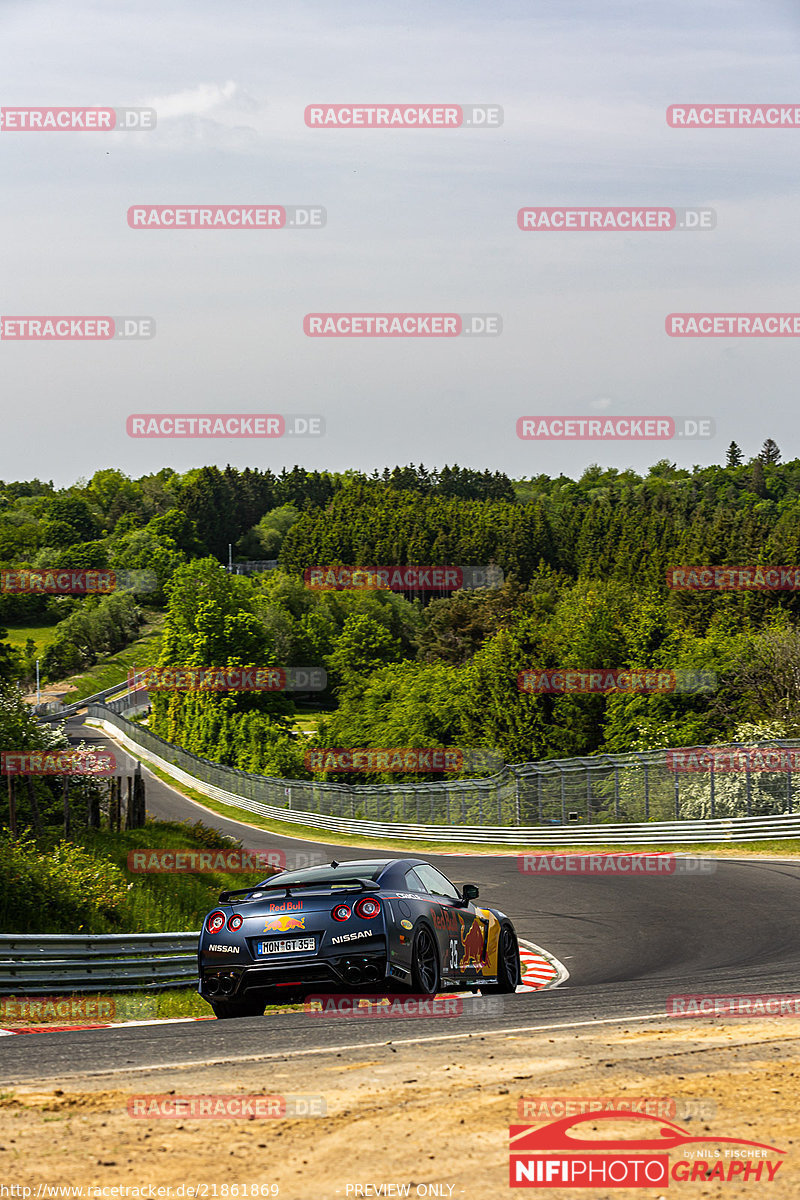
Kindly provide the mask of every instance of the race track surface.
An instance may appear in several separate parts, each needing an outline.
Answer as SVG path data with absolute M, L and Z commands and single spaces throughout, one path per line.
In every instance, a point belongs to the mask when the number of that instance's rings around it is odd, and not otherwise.
M 531 1030 L 575 1026 L 577 1032 L 599 1021 L 664 1019 L 667 998 L 673 994 L 795 992 L 800 978 L 800 864 L 772 860 L 714 860 L 714 872 L 651 876 L 546 876 L 520 874 L 515 855 L 424 855 L 457 883 L 478 882 L 482 901 L 509 913 L 520 936 L 545 948 L 569 968 L 568 984 L 555 990 L 506 996 L 502 1014 L 462 1016 L 455 1023 L 436 1019 L 318 1021 L 299 1011 L 225 1022 L 193 1022 L 38 1034 L 0 1038 L 0 1083 L 18 1083 L 208 1062 L 235 1062 L 360 1047 L 375 1044 L 491 1036 L 509 1030 Z M 217 816 L 179 795 L 144 769 L 146 776 L 148 813 L 162 819 L 203 821 L 237 837 L 248 847 L 319 851 L 341 860 L 362 855 L 358 850 L 286 838 Z M 69 723 L 69 736 L 110 745 L 119 760 L 132 761 L 100 731 L 86 728 L 76 719 Z M 370 851 L 380 856 L 403 857 L 402 851 Z

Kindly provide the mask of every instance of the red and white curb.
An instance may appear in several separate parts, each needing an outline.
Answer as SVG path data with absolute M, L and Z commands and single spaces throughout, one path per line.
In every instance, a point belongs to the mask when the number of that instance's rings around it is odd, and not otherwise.
M 517 993 L 552 989 L 560 986 L 569 979 L 569 972 L 563 964 L 546 950 L 527 940 L 520 939 L 519 944 L 522 973 L 522 982 L 516 989 Z

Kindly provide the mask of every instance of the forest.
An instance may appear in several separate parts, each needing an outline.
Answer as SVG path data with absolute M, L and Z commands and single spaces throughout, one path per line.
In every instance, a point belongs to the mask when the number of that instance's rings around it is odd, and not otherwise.
M 158 665 L 205 667 L 318 666 L 327 670 L 328 687 L 320 696 L 284 693 L 154 693 L 151 729 L 203 757 L 260 773 L 309 778 L 305 751 L 322 747 L 483 747 L 511 762 L 731 740 L 743 727 L 764 729 L 769 736 L 793 736 L 800 727 L 800 637 L 797 593 L 789 590 L 681 590 L 668 586 L 668 571 L 689 565 L 797 565 L 800 533 L 800 460 L 785 461 L 771 439 L 749 462 L 732 442 L 723 465 L 682 469 L 662 459 L 645 474 L 590 465 L 577 479 L 540 474 L 517 482 L 496 471 L 412 466 L 340 473 L 201 467 L 181 475 L 168 468 L 134 481 L 111 468 L 62 490 L 40 481 L 0 483 L 0 567 L 150 568 L 157 578 L 156 592 L 93 597 L 0 594 L 0 623 L 58 622 L 41 666 L 55 680 L 134 639 L 145 608 L 166 613 Z M 311 567 L 338 565 L 492 566 L 502 584 L 455 591 L 320 590 L 306 586 L 302 575 Z M 518 690 L 519 672 L 552 668 L 699 671 L 711 673 L 716 686 L 696 693 L 537 694 Z M 12 682 L 25 676 L 25 665 L 0 632 L 0 675 Z M 244 576 L 227 572 L 228 553 L 235 562 L 278 560 L 278 569 Z

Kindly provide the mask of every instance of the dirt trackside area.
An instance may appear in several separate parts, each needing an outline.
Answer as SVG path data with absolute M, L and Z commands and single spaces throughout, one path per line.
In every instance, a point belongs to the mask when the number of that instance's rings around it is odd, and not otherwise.
M 767 1197 L 784 1200 L 800 1195 L 800 1029 L 791 1018 L 769 1022 L 744 1019 L 725 1025 L 709 1022 L 631 1023 L 587 1029 L 504 1035 L 390 1046 L 386 1040 L 414 1038 L 413 1021 L 393 1023 L 391 1034 L 376 1020 L 374 1040 L 382 1044 L 343 1055 L 333 1052 L 298 1054 L 286 1059 L 120 1074 L 20 1088 L 0 1095 L 0 1182 L 30 1188 L 32 1200 L 60 1194 L 38 1185 L 83 1185 L 83 1197 L 142 1196 L 182 1197 L 198 1200 L 277 1194 L 285 1200 L 344 1200 L 348 1197 L 439 1196 L 477 1200 L 527 1193 L 509 1190 L 509 1124 L 540 1125 L 606 1102 L 663 1117 L 699 1137 L 725 1137 L 764 1143 L 787 1152 L 781 1156 L 713 1142 L 670 1149 L 671 1167 L 696 1176 L 695 1182 L 670 1179 L 668 1197 Z M 321 1099 L 326 1115 L 262 1118 L 254 1115 L 219 1119 L 131 1117 L 127 1106 L 133 1098 L 170 1094 L 159 1110 L 170 1111 L 182 1096 L 292 1096 Z M 540 1187 L 532 1194 L 546 1197 L 635 1200 L 668 1195 L 664 1188 Z M 582 1126 L 582 1137 L 655 1136 L 658 1126 L 633 1119 L 612 1125 L 597 1119 Z M 770 1184 L 765 1166 L 756 1182 L 757 1164 L 782 1162 Z M 25 1197 L 22 1189 L 2 1195 Z

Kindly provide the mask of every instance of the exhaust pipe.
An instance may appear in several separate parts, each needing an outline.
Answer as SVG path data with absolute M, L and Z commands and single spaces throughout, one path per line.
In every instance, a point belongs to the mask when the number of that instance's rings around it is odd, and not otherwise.
M 236 980 L 234 976 L 223 976 L 219 982 L 219 986 L 222 993 L 229 996 L 235 988 Z
M 363 977 L 365 982 L 378 982 L 381 978 L 381 971 L 377 964 L 372 963 L 365 966 Z
M 213 975 L 206 977 L 204 989 L 207 995 L 216 995 L 219 990 L 219 978 Z
M 349 983 L 354 984 L 359 984 L 362 980 L 362 973 L 361 969 L 357 964 L 349 962 L 344 965 L 343 972 L 345 980 Z

